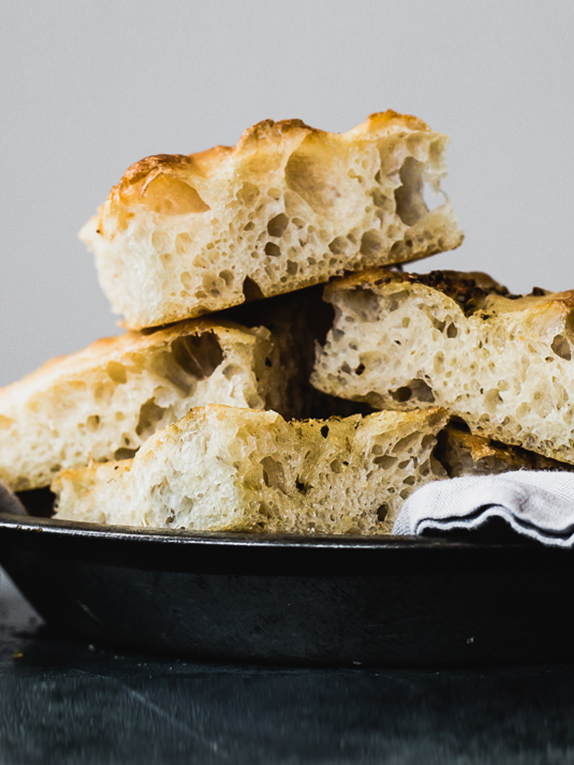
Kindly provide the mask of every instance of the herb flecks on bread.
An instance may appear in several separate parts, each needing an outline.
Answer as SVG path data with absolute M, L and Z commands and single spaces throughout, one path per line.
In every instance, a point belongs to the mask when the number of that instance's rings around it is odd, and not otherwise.
M 446 477 L 445 469 L 432 456 L 437 434 L 448 420 L 445 412 L 439 409 L 409 412 L 381 412 L 366 416 L 287 422 L 275 412 L 261 412 L 214 405 L 193 410 L 180 421 L 151 436 L 133 459 L 62 472 L 52 486 L 59 496 L 57 518 L 133 526 L 178 529 L 303 533 L 388 533 L 401 503 L 416 487 L 428 481 Z
M 311 128 L 300 120 L 264 121 L 247 130 L 235 147 L 218 147 L 198 154 L 150 156 L 128 169 L 99 212 L 84 228 L 80 234 L 95 256 L 100 282 L 116 313 L 124 315 L 126 325 L 135 329 L 163 324 L 326 281 L 331 277 L 375 265 L 406 262 L 459 246 L 463 237 L 446 196 L 437 208 L 429 211 L 424 198 L 425 184 L 438 193 L 446 168 L 444 153 L 448 139 L 418 119 L 389 111 L 371 115 L 366 122 L 343 134 L 333 134 Z

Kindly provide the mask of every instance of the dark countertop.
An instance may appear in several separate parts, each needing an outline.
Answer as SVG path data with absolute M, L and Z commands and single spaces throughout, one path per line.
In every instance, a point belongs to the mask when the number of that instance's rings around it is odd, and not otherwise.
M 574 665 L 455 670 L 344 669 L 286 668 L 194 663 L 157 657 L 130 655 L 84 644 L 50 632 L 4 576 L 0 573 L 0 764 L 54 763 L 168 763 L 172 762 L 289 764 L 338 763 L 503 763 L 574 763 Z

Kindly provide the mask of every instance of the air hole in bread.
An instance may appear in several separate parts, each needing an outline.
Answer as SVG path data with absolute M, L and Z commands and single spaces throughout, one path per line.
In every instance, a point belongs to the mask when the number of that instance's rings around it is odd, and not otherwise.
M 98 427 L 100 423 L 100 415 L 89 415 L 86 421 L 86 428 L 90 431 L 95 431 Z
M 227 287 L 231 286 L 234 280 L 234 275 L 232 271 L 226 269 L 221 271 L 219 275 L 224 282 Z
M 426 381 L 417 378 L 409 382 L 408 385 L 402 386 L 390 392 L 391 397 L 399 403 L 409 401 L 412 397 L 422 402 L 426 402 L 431 403 L 435 401 L 435 397 L 432 389 Z
M 383 522 L 386 518 L 389 512 L 389 508 L 388 504 L 384 503 L 378 507 L 376 512 L 377 518 L 379 522 Z
M 446 321 L 441 320 L 433 316 L 431 318 L 431 322 L 433 326 L 441 332 L 443 332 L 444 329 L 446 325 Z M 419 304 L 418 308 L 422 310 L 424 310 L 424 306 Z
M 393 447 L 393 451 L 397 451 L 402 452 L 406 451 L 410 452 L 412 446 L 414 445 L 418 438 L 418 433 L 411 433 L 401 438 L 395 443 Z
M 251 207 L 260 195 L 260 191 L 257 186 L 249 182 L 244 182 L 239 190 L 237 191 L 236 196 L 239 201 L 247 207 Z
M 316 141 L 313 136 L 309 136 L 302 143 L 299 148 L 292 153 L 285 167 L 285 181 L 289 189 L 296 193 L 316 212 L 324 215 L 342 196 L 329 152 Z
M 373 290 L 358 287 L 349 292 L 349 298 L 352 305 L 353 311 L 357 316 L 360 321 L 375 321 L 379 315 L 381 309 L 379 297 Z
M 486 393 L 484 397 L 484 405 L 485 409 L 491 413 L 493 413 L 498 405 L 498 404 L 502 403 L 502 398 L 501 398 L 499 390 L 495 388 L 493 388 Z
M 185 254 L 189 249 L 192 243 L 192 239 L 188 232 L 182 232 L 177 234 L 175 238 L 175 246 L 176 252 L 180 255 Z
M 426 434 L 422 439 L 421 444 L 422 449 L 426 449 L 430 447 L 435 440 L 435 436 L 430 434 Z
M 197 190 L 184 181 L 180 179 L 165 175 L 161 175 L 144 185 L 140 191 L 134 189 L 128 194 L 124 194 L 125 200 L 128 205 L 142 205 L 152 212 L 164 215 L 172 216 L 193 213 L 203 213 L 210 210 L 210 206 L 202 199 Z
M 295 483 L 295 488 L 296 486 L 297 491 L 304 495 L 308 492 L 311 487 L 302 480 L 301 480 L 300 476 L 297 476 Z
M 392 208 L 392 203 L 390 199 L 379 189 L 374 189 L 370 193 L 370 197 L 372 198 L 374 205 L 378 208 L 382 210 L 387 210 Z
M 263 478 L 264 482 L 267 487 L 274 487 L 283 492 L 285 491 L 285 475 L 283 465 L 271 456 L 268 456 L 259 461 L 263 469 Z
M 348 248 L 348 244 L 347 240 L 343 237 L 340 236 L 333 239 L 328 245 L 329 249 L 333 254 L 338 255 L 344 255 Z
M 411 399 L 412 395 L 412 389 L 408 386 L 401 386 L 396 389 L 389 392 L 391 397 L 396 401 L 400 403 L 405 402 Z
M 107 373 L 114 383 L 119 384 L 124 384 L 127 380 L 127 373 L 125 367 L 119 362 L 114 361 L 110 361 L 105 368 Z
M 264 297 L 263 293 L 258 284 L 254 280 L 249 277 L 245 277 L 242 289 L 245 300 L 245 302 L 250 302 L 262 299 Z
M 425 204 L 428 210 L 431 211 L 444 204 L 447 200 L 445 193 L 437 186 L 431 183 L 424 183 L 423 192 L 423 196 Z
M 281 251 L 280 247 L 276 244 L 272 242 L 269 242 L 265 245 L 264 250 L 265 254 L 271 257 L 277 257 L 281 256 Z
M 136 434 L 144 439 L 154 433 L 157 429 L 158 424 L 163 418 L 165 411 L 162 407 L 158 406 L 152 397 L 141 406 L 138 421 L 136 428 Z
M 562 334 L 557 334 L 554 338 L 551 344 L 551 348 L 556 355 L 565 360 L 571 360 L 571 352 L 570 345 L 567 339 Z
M 277 237 L 281 237 L 284 233 L 289 223 L 289 218 L 283 212 L 268 221 L 267 230 L 270 236 Z
M 213 332 L 205 332 L 199 335 L 191 335 L 175 339 L 171 345 L 171 353 L 178 366 L 188 375 L 200 380 L 210 376 L 223 360 L 223 352 L 216 336 Z
M 390 455 L 380 455 L 382 456 L 375 457 L 373 461 L 375 465 L 380 465 L 384 469 L 388 469 L 394 466 L 397 461 L 397 457 Z
M 448 338 L 456 338 L 458 333 L 457 327 L 451 322 L 448 326 L 446 330 L 446 334 Z
M 340 459 L 336 458 L 331 462 L 329 466 L 332 472 L 336 474 L 338 474 L 342 472 L 343 467 L 342 463 Z
M 115 450 L 114 455 L 114 460 L 118 460 L 131 459 L 134 457 L 138 450 L 122 447 Z
M 402 185 L 396 189 L 394 193 L 396 206 L 396 213 L 405 225 L 412 226 L 429 211 L 424 200 L 423 193 L 424 189 L 423 174 L 424 165 L 413 157 L 409 156 L 405 160 L 400 170 L 399 175 Z M 409 244 L 406 238 L 405 243 Z
M 376 230 L 372 229 L 367 231 L 362 235 L 361 240 L 360 253 L 368 257 L 369 256 L 376 257 L 383 247 L 382 240 L 379 233 Z

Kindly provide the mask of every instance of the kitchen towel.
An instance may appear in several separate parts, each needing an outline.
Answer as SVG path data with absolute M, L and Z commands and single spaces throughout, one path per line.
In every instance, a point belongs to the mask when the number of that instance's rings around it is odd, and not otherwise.
M 429 535 L 458 530 L 472 530 L 480 528 L 493 518 L 503 519 L 517 532 L 548 545 L 567 547 L 574 546 L 574 473 L 558 471 L 528 471 L 522 470 L 489 476 L 462 477 L 429 483 L 416 491 L 406 500 L 394 524 L 392 533 L 396 535 Z

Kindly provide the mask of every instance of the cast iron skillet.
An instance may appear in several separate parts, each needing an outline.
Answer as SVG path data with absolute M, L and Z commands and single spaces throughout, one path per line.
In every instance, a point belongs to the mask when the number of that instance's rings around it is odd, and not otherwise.
M 465 539 L 305 537 L 139 530 L 0 513 L 0 564 L 47 623 L 100 645 L 213 660 L 308 664 L 453 665 L 571 661 L 574 653 L 574 630 L 569 610 L 574 598 L 574 551 L 546 547 L 508 535 L 492 543 L 469 537 Z M 51 499 L 49 494 L 35 498 L 34 512 L 49 515 Z

